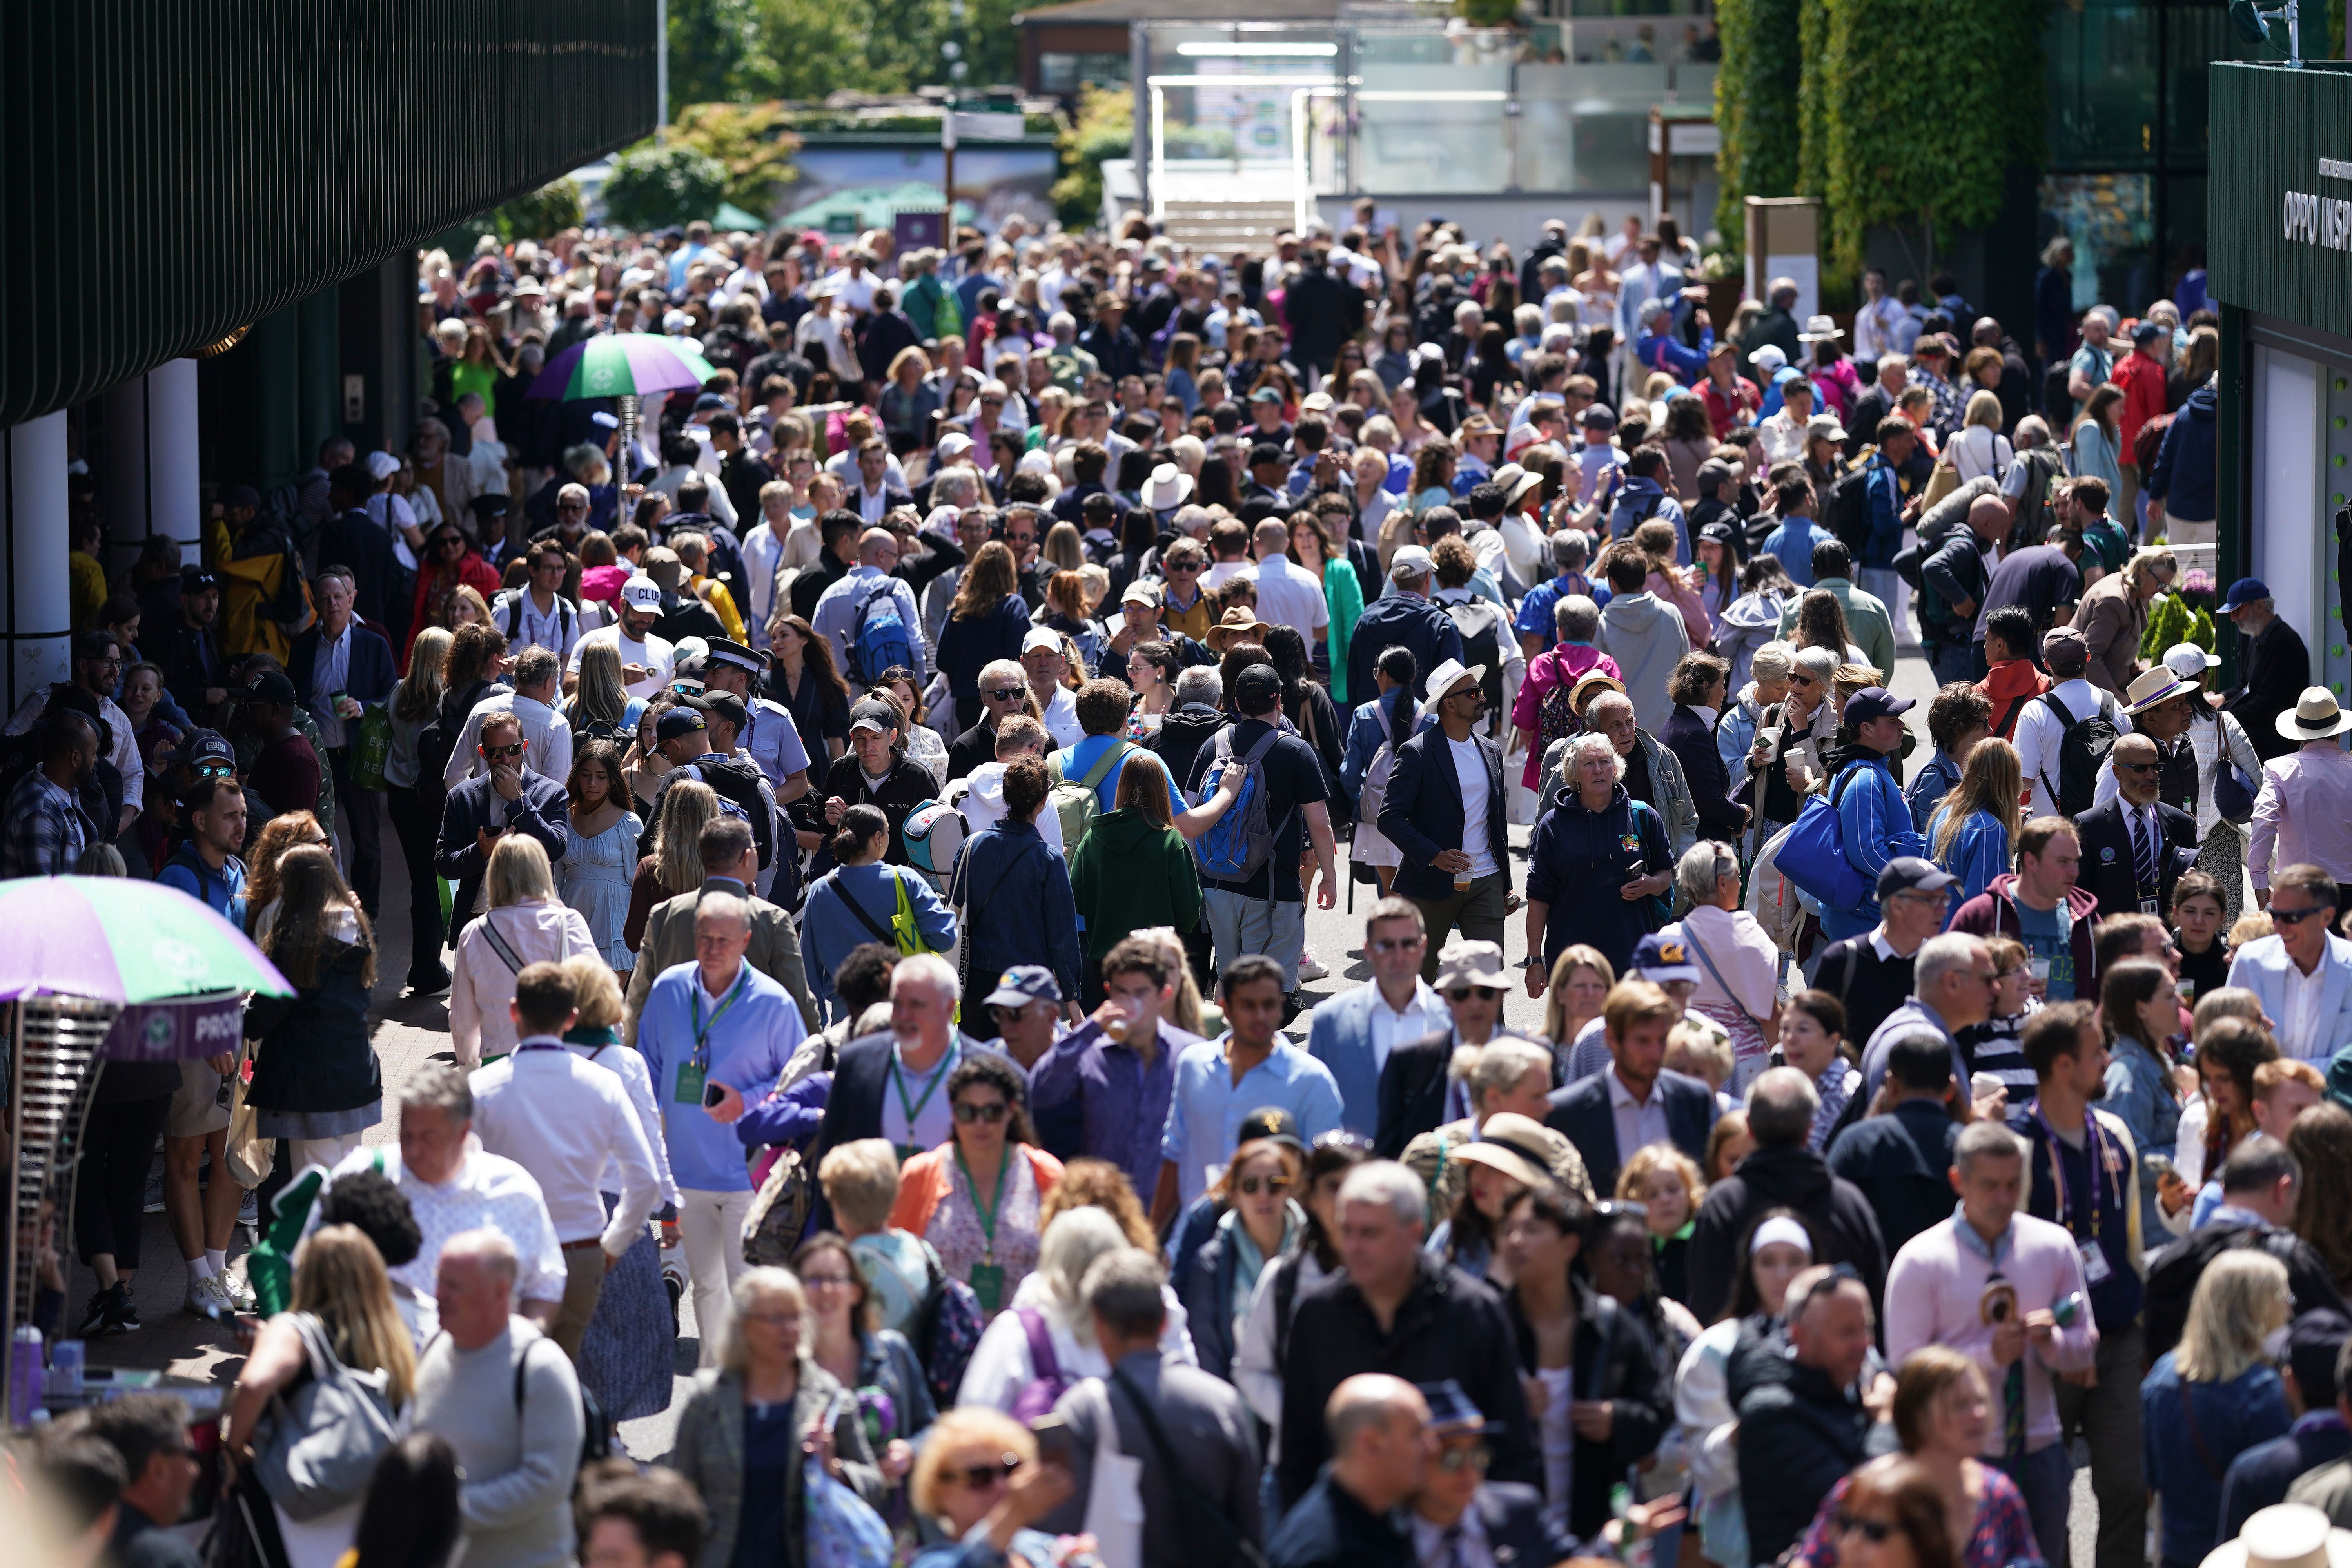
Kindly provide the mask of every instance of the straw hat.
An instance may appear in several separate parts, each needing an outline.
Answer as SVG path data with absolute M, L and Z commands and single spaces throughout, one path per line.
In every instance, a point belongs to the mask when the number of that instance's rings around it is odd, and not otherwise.
M 2352 715 L 2345 714 L 2334 694 L 2324 687 L 2315 686 L 2305 689 L 2293 711 L 2280 714 L 2274 721 L 2277 731 L 2284 737 L 2298 742 L 2334 736 L 2352 729 Z
M 2237 1539 L 2221 1544 L 2205 1557 L 2200 1568 L 2352 1568 L 2352 1531 L 2330 1527 L 2328 1515 L 2309 1504 L 2286 1503 L 2261 1509 L 2247 1518 Z

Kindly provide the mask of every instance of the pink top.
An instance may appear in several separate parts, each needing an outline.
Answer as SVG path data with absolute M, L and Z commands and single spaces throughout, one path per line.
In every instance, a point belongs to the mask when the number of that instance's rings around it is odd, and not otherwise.
M 1529 665 L 1512 709 L 1512 724 L 1538 736 L 1538 743 L 1528 748 L 1522 784 L 1539 792 L 1538 773 L 1545 745 L 1541 739 L 1541 709 L 1546 697 L 1554 688 L 1565 691 L 1593 668 L 1622 682 L 1622 676 L 1615 661 L 1589 644 L 1560 643 L 1535 658 Z
M 2003 1440 L 2002 1400 L 2006 1368 L 1996 1364 L 1991 1354 L 1992 1329 L 1979 1310 L 1995 1266 L 1981 1240 L 1958 1214 L 1906 1243 L 1893 1262 L 1884 1296 L 1887 1363 L 1898 1367 L 1911 1352 L 1927 1344 L 1942 1344 L 1976 1360 L 1992 1394 L 1996 1412 L 1988 1427 L 1988 1456 L 1999 1457 Z M 2052 1374 L 2088 1371 L 2095 1363 L 2098 1340 L 2087 1300 L 2082 1258 L 2065 1227 L 2020 1213 L 1999 1245 L 2000 1273 L 2015 1290 L 2019 1315 L 2050 1308 L 2071 1295 L 2078 1298 L 2074 1324 L 2054 1329 L 2046 1346 L 2026 1346 L 2026 1447 L 2028 1453 L 2061 1440 Z M 2121 1258 L 2110 1258 L 2110 1267 L 2130 1267 Z
M 626 562 L 587 568 L 583 571 L 581 580 L 581 592 L 583 599 L 610 604 L 617 602 L 621 588 L 635 569 Z
M 1700 595 L 1678 571 L 1671 573 L 1650 572 L 1644 584 L 1646 590 L 1678 611 L 1685 626 L 1692 649 L 1705 649 L 1711 641 L 1712 623 Z

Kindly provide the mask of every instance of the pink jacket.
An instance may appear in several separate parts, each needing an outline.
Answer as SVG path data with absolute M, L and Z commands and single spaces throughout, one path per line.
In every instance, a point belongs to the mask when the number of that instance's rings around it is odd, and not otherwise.
M 1590 645 L 1561 642 L 1535 658 L 1528 666 L 1511 712 L 1513 726 L 1539 736 L 1541 709 L 1546 697 L 1554 688 L 1568 689 L 1595 667 L 1612 679 L 1623 680 L 1615 660 Z M 1537 790 L 1543 744 L 1529 746 L 1522 781 L 1527 787 Z
M 1991 1352 L 1992 1330 L 1979 1310 L 1994 1266 L 1975 1233 L 1958 1235 L 1966 1220 L 1958 1215 L 1915 1237 L 1895 1257 L 1886 1280 L 1885 1321 L 1887 1364 L 1898 1367 L 1912 1352 L 1928 1344 L 1941 1344 L 1972 1358 L 1983 1373 L 1996 1405 L 1988 1431 L 1989 1458 L 2000 1454 L 2004 1426 L 2001 1403 L 2006 1369 L 1995 1364 Z M 2000 1272 L 2015 1290 L 2019 1316 L 2076 1297 L 2074 1323 L 2056 1328 L 2043 1347 L 2028 1341 L 2025 1356 L 2026 1450 L 2030 1453 L 2060 1440 L 2061 1429 L 2053 1394 L 2053 1374 L 2084 1372 L 2095 1365 L 2097 1345 L 2081 1258 L 2065 1227 L 2019 1213 L 2000 1247 Z M 2112 1267 L 2129 1267 L 2121 1258 L 2111 1258 Z
M 1690 646 L 1695 650 L 1703 650 L 1710 644 L 1712 634 L 1712 622 L 1701 595 L 1678 571 L 1669 574 L 1652 571 L 1643 584 L 1646 590 L 1678 611 L 1685 625 Z

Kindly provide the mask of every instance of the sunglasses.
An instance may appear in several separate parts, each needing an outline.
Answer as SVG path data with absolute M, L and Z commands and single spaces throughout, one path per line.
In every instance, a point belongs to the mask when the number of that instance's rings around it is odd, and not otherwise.
M 194 773 L 200 778 L 215 778 L 231 776 L 234 772 L 233 764 L 226 763 L 206 763 L 194 765 Z
M 1491 1459 L 1490 1448 L 1481 1442 L 1460 1447 L 1447 1448 L 1437 1456 L 1435 1462 L 1440 1468 L 1448 1472 L 1458 1472 L 1465 1467 L 1483 1473 L 1488 1468 Z
M 2119 772 L 2130 772 L 2137 774 L 2156 773 L 2160 765 L 2154 762 L 2133 763 L 2116 762 L 2113 766 Z
M 994 700 L 1006 701 L 1018 700 L 1025 694 L 1025 686 L 996 689 L 983 689 L 982 693 L 984 698 Z
M 1009 1105 L 1000 1100 L 983 1103 L 964 1101 L 956 1103 L 953 1108 L 956 1121 L 968 1125 L 982 1121 L 993 1125 L 1003 1121 L 1009 1113 Z
M 1476 997 L 1500 997 L 1504 992 L 1493 988 L 1472 986 L 1451 988 L 1444 994 L 1453 1003 L 1461 1004 Z
M 1834 1516 L 1839 1533 L 1858 1532 L 1867 1541 L 1874 1544 L 1885 1542 L 1901 1528 L 1894 1522 L 1868 1518 L 1849 1513 L 1842 1510 Z
M 1254 1196 L 1263 1192 L 1271 1194 L 1278 1194 L 1288 1190 L 1293 1185 L 1289 1178 L 1283 1176 L 1262 1176 L 1250 1175 L 1238 1178 L 1235 1184 L 1242 1195 Z
M 1017 1455 L 1009 1452 L 1003 1455 L 996 1463 L 941 1471 L 941 1479 L 974 1490 L 982 1490 L 1002 1483 L 1020 1468 L 1022 1461 Z
M 526 749 L 524 743 L 515 743 L 502 747 L 484 746 L 480 748 L 481 754 L 487 759 L 494 761 L 503 758 L 510 758 L 521 756 Z
M 435 548 L 444 550 L 455 547 L 463 549 L 464 540 L 457 536 L 446 536 L 434 541 Z
M 2273 921 L 2292 925 L 2298 924 L 2315 916 L 2324 917 L 2334 913 L 2334 907 L 2324 905 L 2300 910 L 2283 909 L 2273 904 L 2269 912 Z
M 1374 952 L 1384 953 L 1417 949 L 1425 945 L 1425 936 L 1418 934 L 1410 939 L 1378 939 L 1369 943 Z
M 1162 563 L 1166 571 L 1172 574 L 1197 574 L 1204 568 L 1201 563 L 1167 561 Z
M 560 512 L 584 512 L 589 509 L 585 502 L 574 501 L 558 501 L 556 510 Z

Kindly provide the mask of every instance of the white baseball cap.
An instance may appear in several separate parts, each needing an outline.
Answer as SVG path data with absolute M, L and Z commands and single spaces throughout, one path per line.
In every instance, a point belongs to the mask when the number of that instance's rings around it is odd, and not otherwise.
M 657 611 L 661 607 L 662 591 L 653 578 L 641 573 L 626 580 L 621 588 L 621 597 L 628 606 L 641 610 Z

